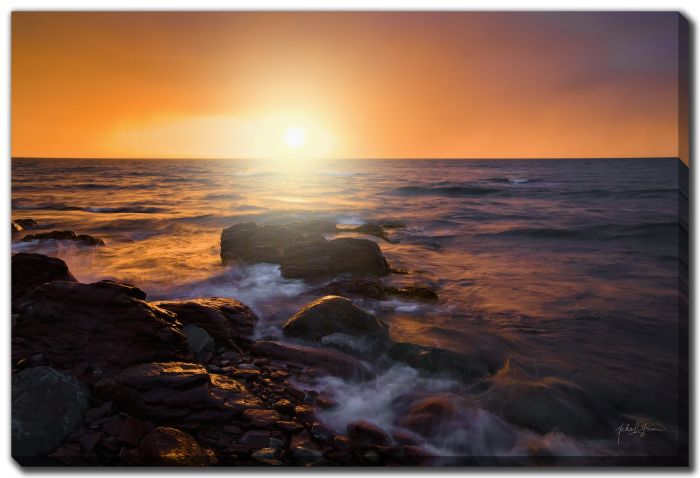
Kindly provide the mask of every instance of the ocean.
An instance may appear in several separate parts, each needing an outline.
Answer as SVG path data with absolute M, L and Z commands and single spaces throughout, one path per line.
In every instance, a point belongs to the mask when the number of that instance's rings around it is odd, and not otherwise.
M 282 277 L 277 265 L 265 264 L 225 268 L 220 261 L 219 239 L 222 229 L 239 222 L 286 223 L 309 218 L 330 218 L 341 226 L 375 223 L 397 226 L 386 229 L 389 241 L 367 235 L 378 243 L 391 266 L 438 290 L 437 304 L 401 299 L 382 301 L 356 298 L 355 303 L 388 322 L 393 340 L 441 347 L 484 362 L 495 372 L 486 384 L 464 384 L 439 374 L 428 378 L 402 363 L 389 364 L 374 381 L 355 383 L 329 377 L 310 385 L 342 398 L 339 406 L 322 413 L 328 424 L 341 430 L 351 419 L 366 418 L 386 427 L 399 426 L 404 395 L 418 391 L 442 395 L 457 404 L 449 424 L 427 444 L 439 455 L 458 457 L 548 455 L 564 456 L 668 456 L 687 445 L 688 314 L 687 309 L 688 243 L 688 168 L 676 158 L 648 159 L 504 160 L 361 160 L 331 161 L 296 170 L 236 160 L 148 160 L 12 159 L 12 218 L 35 218 L 43 230 L 67 229 L 104 238 L 107 247 L 88 248 L 62 243 L 21 242 L 22 232 L 13 239 L 12 252 L 38 252 L 63 258 L 80 282 L 112 279 L 137 284 L 151 300 L 215 296 L 233 297 L 251 306 L 259 314 L 258 336 L 281 338 L 281 324 L 304 304 L 316 298 L 319 285 Z M 620 431 L 619 426 L 652 423 L 656 429 L 645 434 Z M 542 429 L 521 426 L 523 422 L 540 424 Z

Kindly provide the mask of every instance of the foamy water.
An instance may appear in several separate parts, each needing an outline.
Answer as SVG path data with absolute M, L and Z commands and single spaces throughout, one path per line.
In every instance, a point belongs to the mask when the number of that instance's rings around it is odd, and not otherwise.
M 687 271 L 687 170 L 677 159 L 635 160 L 405 161 L 348 161 L 319 164 L 313 171 L 283 172 L 241 161 L 188 161 L 12 160 L 13 218 L 34 217 L 46 230 L 67 229 L 104 238 L 108 247 L 92 249 L 57 243 L 13 243 L 13 251 L 37 251 L 63 258 L 79 280 L 86 282 L 107 278 L 136 283 L 153 299 L 228 295 L 249 304 L 260 316 L 259 337 L 280 337 L 280 325 L 303 304 L 314 298 L 315 284 L 283 278 L 276 265 L 262 264 L 224 269 L 219 258 L 220 230 L 237 222 L 282 223 L 319 216 L 343 226 L 377 222 L 404 226 L 386 230 L 392 243 L 375 238 L 392 266 L 410 271 L 413 278 L 438 288 L 439 304 L 424 304 L 407 300 L 355 301 L 390 324 L 393 339 L 432 345 L 477 357 L 499 374 L 486 383 L 470 387 L 445 377 L 426 377 L 401 364 L 388 364 L 374 382 L 357 384 L 330 378 L 313 386 L 342 395 L 341 406 L 325 413 L 328 423 L 341 429 L 352 419 L 367 418 L 391 430 L 402 415 L 401 397 L 418 389 L 452 394 L 463 413 L 454 419 L 455 426 L 425 445 L 443 456 L 521 456 L 540 449 L 560 456 L 665 454 L 688 439 L 681 433 L 686 394 L 687 361 L 681 348 L 687 332 L 687 284 L 678 281 Z M 584 423 L 568 427 L 568 432 L 537 433 L 510 422 L 498 403 L 522 403 L 522 388 L 542 390 L 567 402 L 601 413 L 602 432 L 594 437 L 583 434 Z M 632 437 L 619 446 L 615 426 L 639 419 L 662 423 L 667 431 L 642 439 Z

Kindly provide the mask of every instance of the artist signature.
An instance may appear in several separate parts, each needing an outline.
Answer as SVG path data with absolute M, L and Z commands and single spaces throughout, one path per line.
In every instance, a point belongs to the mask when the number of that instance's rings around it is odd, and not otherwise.
M 633 425 L 628 423 L 622 424 L 614 430 L 618 436 L 618 446 L 620 443 L 620 439 L 621 435 L 629 436 L 638 435 L 643 438 L 650 432 L 663 432 L 667 430 L 662 425 L 651 423 L 641 422 L 637 422 Z

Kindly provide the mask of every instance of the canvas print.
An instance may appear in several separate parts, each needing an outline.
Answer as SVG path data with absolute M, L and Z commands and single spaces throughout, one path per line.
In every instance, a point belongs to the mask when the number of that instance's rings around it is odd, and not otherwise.
M 11 442 L 13 458 L 22 466 L 350 467 L 607 466 L 689 466 L 688 151 L 688 21 L 678 12 L 135 12 L 18 12 L 11 16 Z

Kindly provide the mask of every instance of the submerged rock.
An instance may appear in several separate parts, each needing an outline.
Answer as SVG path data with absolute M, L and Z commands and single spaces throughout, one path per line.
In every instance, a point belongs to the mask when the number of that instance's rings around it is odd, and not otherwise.
M 394 286 L 386 286 L 385 289 L 386 295 L 395 296 L 422 300 L 430 302 L 437 302 L 439 298 L 435 289 L 428 285 L 422 284 L 413 284 L 409 285 L 396 287 Z
M 282 274 L 286 277 L 293 278 L 320 278 L 332 275 L 343 274 L 380 276 L 388 274 L 389 267 L 378 245 L 373 241 L 367 239 L 349 238 L 340 238 L 331 240 L 320 239 L 294 244 L 286 248 L 280 262 Z
M 67 265 L 63 260 L 35 253 L 17 253 L 12 256 L 11 261 L 11 279 L 12 311 L 16 312 L 19 308 L 21 301 L 39 286 L 45 283 L 53 281 L 59 281 L 78 282 L 70 272 Z
M 438 348 L 409 343 L 393 343 L 389 349 L 389 356 L 395 360 L 403 361 L 412 367 L 426 372 L 430 374 L 447 374 L 466 382 L 470 382 L 488 375 L 490 371 L 488 364 L 475 358 L 467 357 L 454 352 Z
M 200 445 L 197 441 L 188 434 L 177 429 L 168 427 L 158 427 L 142 438 L 139 448 L 140 457 L 148 464 L 164 466 L 205 466 L 217 462 L 213 452 Z
M 39 224 L 38 223 L 35 219 L 29 218 L 20 218 L 22 219 L 17 219 L 13 220 L 14 223 L 18 225 L 23 229 L 27 230 L 36 228 Z
M 387 242 L 391 242 L 387 236 L 385 231 L 381 226 L 374 224 L 366 224 L 350 229 L 348 231 L 374 236 L 386 240 Z
M 178 301 L 164 301 L 154 302 L 153 305 L 166 309 L 176 314 L 179 321 L 185 324 L 191 324 L 205 329 L 219 345 L 227 344 L 237 340 L 251 340 L 258 319 L 254 312 L 247 306 L 233 299 L 227 298 L 211 297 L 206 298 Z
M 49 367 L 42 366 L 27 369 L 12 377 L 12 433 L 12 456 L 21 463 L 23 457 L 31 457 L 47 453 L 61 444 L 67 436 L 78 429 L 89 406 L 89 392 L 76 378 L 66 373 Z
M 489 410 L 515 425 L 545 434 L 554 431 L 559 431 L 575 437 L 598 438 L 609 437 L 613 426 L 606 418 L 614 414 L 609 405 L 601 399 L 596 400 L 583 389 L 571 382 L 554 377 L 534 378 L 520 376 L 503 369 L 489 381 L 490 388 L 482 396 L 482 402 Z
M 26 242 L 38 240 L 67 240 L 81 243 L 81 244 L 89 246 L 104 246 L 105 242 L 100 238 L 83 234 L 77 236 L 75 232 L 67 230 L 61 231 L 54 231 L 46 233 L 30 234 L 23 237 L 21 241 Z
M 351 355 L 333 349 L 309 347 L 298 345 L 284 344 L 273 341 L 256 341 L 251 349 L 253 355 L 260 356 L 303 366 L 348 379 L 366 379 L 372 377 L 372 372 L 369 366 Z
M 107 372 L 120 370 L 127 366 L 144 362 L 168 360 L 183 360 L 189 357 L 187 340 L 174 314 L 145 302 L 145 293 L 133 285 L 106 281 L 89 284 L 59 281 L 54 281 L 38 287 L 28 296 L 20 308 L 18 318 L 12 334 L 12 357 L 16 360 L 42 353 L 48 363 L 63 368 L 71 368 L 85 361 L 92 368 Z
M 392 438 L 388 433 L 376 425 L 370 422 L 364 420 L 360 420 L 347 425 L 347 433 L 350 443 L 353 448 L 362 448 L 376 446 L 388 446 L 392 444 Z
M 288 320 L 283 326 L 283 330 L 286 335 L 292 337 L 297 337 L 314 342 L 320 342 L 323 337 L 335 334 L 342 334 L 364 338 L 373 342 L 388 342 L 388 327 L 384 322 L 353 304 L 350 300 L 339 296 L 326 296 L 310 303 L 305 306 Z

